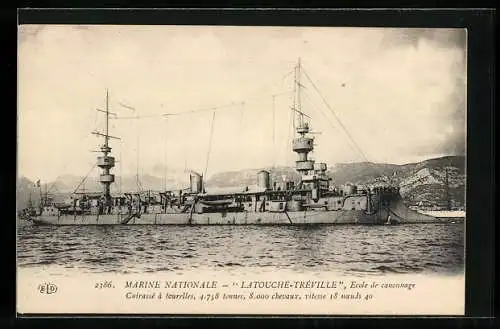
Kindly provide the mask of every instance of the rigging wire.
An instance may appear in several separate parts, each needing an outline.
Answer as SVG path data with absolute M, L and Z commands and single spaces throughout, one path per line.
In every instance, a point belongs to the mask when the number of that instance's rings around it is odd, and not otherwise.
M 122 194 L 122 177 L 123 179 L 122 172 L 122 143 L 120 139 L 120 143 L 119 160 L 119 171 L 120 175 L 119 182 L 119 193 Z
M 319 111 L 324 117 L 329 124 L 334 130 L 336 128 L 330 117 L 323 111 Z M 308 93 L 304 92 L 303 94 L 305 95 L 306 99 L 312 102 L 315 108 L 321 109 L 321 106 L 318 106 L 316 102 L 314 100 Z M 352 143 L 351 140 L 348 140 L 348 142 L 351 148 L 355 151 L 356 151 L 355 147 Z
M 132 111 L 136 114 L 135 115 L 128 118 L 137 120 L 136 123 L 136 185 L 139 191 L 142 192 L 143 188 L 139 178 L 139 157 L 140 159 L 139 150 L 140 145 L 139 142 L 139 120 L 140 116 L 138 114 L 137 109 L 133 107 L 128 105 L 121 102 L 118 102 L 118 104 L 127 109 Z M 117 118 L 119 117 L 115 117 L 115 119 Z
M 189 143 L 187 147 L 186 146 L 187 152 L 183 152 L 184 158 L 184 172 L 188 172 L 189 171 L 188 167 L 188 163 L 190 164 L 192 149 L 191 143 Z M 188 122 L 193 122 L 193 115 L 191 114 L 189 114 Z
M 309 76 L 305 70 L 303 70 L 306 77 L 318 94 L 326 106 L 330 111 L 333 115 L 348 137 L 356 148 L 357 150 L 363 157 L 368 163 L 369 161 L 364 153 L 354 139 L 350 133 L 341 121 L 333 109 L 326 100 L 325 98 L 319 89 Z
M 61 194 L 61 190 L 60 192 L 56 185 L 57 184 L 57 180 L 63 175 L 61 174 L 56 177 L 47 190 L 47 193 L 51 193 L 52 189 L 55 188 L 59 194 Z M 90 131 L 92 131 L 96 130 L 98 125 L 97 126 L 99 116 L 96 110 L 89 113 L 94 113 L 94 124 L 91 126 L 96 127 Z M 75 159 L 71 158 L 67 158 L 67 160 L 62 167 L 61 166 L 59 172 L 63 171 L 67 168 L 71 161 Z M 87 141 L 90 136 L 93 136 L 87 133 L 86 132 L 84 137 L 83 135 L 80 139 L 84 141 Z M 86 118 L 91 118 L 90 115 Z
M 292 157 L 293 155 L 289 152 L 287 152 L 286 151 L 289 144 L 290 143 L 291 144 L 293 140 L 294 129 L 295 124 L 294 119 L 295 116 L 293 111 L 290 111 L 289 122 L 288 136 L 286 140 L 286 145 L 283 149 L 283 152 L 286 152 L 285 157 L 286 159 L 290 158 L 294 159 Z
M 217 106 L 216 107 L 202 108 L 186 111 L 174 113 L 166 113 L 149 115 L 145 115 L 139 116 L 133 107 L 127 105 L 119 102 L 120 105 L 135 112 L 137 114 L 134 116 L 116 116 L 111 119 L 134 119 L 136 120 L 146 118 L 157 118 L 161 117 L 165 118 L 171 116 L 175 116 L 190 115 L 203 112 L 209 111 L 213 111 L 214 119 L 216 112 L 226 109 L 235 108 L 235 105 L 241 104 L 240 111 L 241 111 L 240 120 L 241 122 L 243 118 L 243 112 L 245 109 L 246 101 L 237 102 L 233 102 Z M 138 176 L 139 164 L 139 142 L 137 141 L 137 166 L 136 183 L 140 190 L 142 190 L 142 185 L 139 180 Z M 290 95 L 290 91 L 286 91 L 284 92 L 278 92 L 270 95 L 272 96 L 274 102 L 277 97 L 285 95 Z M 258 95 L 249 99 L 256 99 L 263 98 L 265 95 Z M 286 78 L 292 72 L 288 72 L 282 79 Z M 205 170 L 206 172 L 208 165 L 208 160 L 209 154 L 207 156 L 207 162 Z M 185 166 L 185 170 L 187 167 L 187 159 L 185 156 Z M 209 146 L 209 152 L 211 151 L 211 146 Z M 137 134 L 137 140 L 140 137 Z M 166 183 L 166 177 L 165 179 L 165 185 Z M 269 97 L 268 95 L 265 96 Z
M 318 94 L 327 108 L 328 108 L 333 115 L 336 120 L 356 149 L 367 163 L 371 165 L 372 167 L 379 175 L 384 176 L 381 171 L 376 168 L 374 164 L 370 161 L 368 159 L 365 154 L 356 142 L 348 130 L 344 125 L 333 109 L 326 100 L 326 99 L 321 92 L 317 86 L 312 80 L 304 69 L 303 70 L 304 74 L 312 86 Z
M 276 151 L 275 128 L 275 96 L 273 96 L 272 99 L 272 131 L 273 147 L 272 151 L 273 155 L 273 168 L 277 167 L 276 166 Z
M 180 112 L 168 113 L 156 114 L 137 116 L 126 116 L 118 117 L 111 118 L 115 120 L 133 119 L 137 119 L 156 118 L 167 116 L 177 116 L 189 114 L 194 113 L 198 113 L 212 111 L 221 111 L 227 109 L 234 108 L 235 105 L 243 103 L 241 102 L 233 102 L 222 105 L 196 109 Z M 291 93 L 289 91 L 282 92 L 276 93 L 269 95 L 265 95 L 265 97 L 274 96 L 280 96 L 285 95 Z M 245 102 L 249 100 L 264 98 L 264 96 L 260 96 L 247 99 Z
M 166 190 L 167 186 L 167 159 L 168 139 L 167 140 L 168 122 L 168 116 L 166 116 L 164 117 L 165 121 L 165 132 L 164 139 L 165 137 L 164 144 L 164 190 Z
M 140 164 L 139 166 L 140 156 L 140 144 L 139 140 L 140 136 L 139 131 L 139 121 L 137 117 L 136 126 L 136 184 L 139 191 L 142 192 L 142 185 L 139 178 L 139 172 Z
M 205 182 L 206 178 L 209 160 L 211 149 L 213 133 L 214 124 L 216 112 L 214 109 L 213 113 L 212 120 L 210 128 L 210 132 L 208 149 L 206 159 L 206 161 L 203 179 Z
M 290 70 L 288 73 L 287 73 L 281 78 L 282 84 L 286 78 L 294 73 L 295 69 Z
M 298 91 L 297 86 L 297 67 L 295 67 L 294 70 L 294 75 L 293 94 L 293 106 L 291 110 L 293 119 L 293 131 L 295 131 L 296 127 L 295 114 L 294 110 L 295 111 L 297 103 L 297 95 Z
M 91 169 L 84 177 L 76 188 L 73 192 L 72 194 L 75 194 L 78 190 L 82 184 L 83 184 L 90 174 L 94 169 L 96 167 L 97 163 L 94 163 L 94 164 Z
M 278 90 L 282 89 L 286 78 L 292 74 L 293 73 L 293 69 L 292 69 L 281 77 L 281 79 L 276 81 L 281 81 L 281 84 L 276 83 L 270 83 L 266 85 L 263 86 L 254 92 L 249 94 L 244 98 L 248 100 L 257 99 L 263 97 L 266 95 L 268 95 L 267 91 L 273 87 L 273 88 L 279 85 L 279 89 Z M 263 90 L 264 91 L 266 91 L 265 95 L 264 94 Z

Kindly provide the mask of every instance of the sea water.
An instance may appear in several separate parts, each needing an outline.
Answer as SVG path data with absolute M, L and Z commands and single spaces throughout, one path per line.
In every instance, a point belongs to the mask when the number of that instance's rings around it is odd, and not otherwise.
M 283 271 L 291 272 L 338 272 L 348 275 L 413 273 L 428 274 L 458 274 L 464 272 L 464 223 L 458 224 L 411 224 L 395 226 L 360 226 L 350 225 L 306 226 L 140 226 L 33 226 L 25 223 L 18 226 L 17 250 L 17 267 L 33 270 L 39 269 L 62 268 L 90 273 L 137 273 L 210 271 L 263 272 Z

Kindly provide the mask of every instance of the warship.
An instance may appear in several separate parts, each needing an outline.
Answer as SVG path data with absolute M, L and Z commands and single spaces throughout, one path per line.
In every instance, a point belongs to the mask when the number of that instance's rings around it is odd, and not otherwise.
M 327 172 L 327 163 L 317 162 L 309 157 L 315 146 L 315 139 L 311 130 L 310 117 L 302 110 L 300 98 L 301 82 L 301 65 L 300 58 L 294 69 L 294 99 L 291 108 L 294 118 L 294 136 L 290 149 L 298 155 L 294 165 L 299 179 L 282 182 L 271 181 L 271 171 L 263 170 L 256 174 L 255 185 L 223 191 L 211 191 L 206 188 L 203 174 L 189 170 L 189 186 L 179 190 L 165 190 L 157 192 L 111 194 L 110 187 L 115 181 L 115 175 L 110 172 L 115 165 L 115 158 L 111 154 L 110 139 L 117 138 L 109 134 L 109 94 L 106 89 L 106 108 L 102 111 L 106 116 L 104 132 L 92 132 L 105 140 L 100 147 L 96 165 L 101 169 L 99 180 L 102 186 L 102 191 L 94 193 L 73 193 L 69 201 L 58 203 L 45 195 L 38 206 L 32 206 L 22 212 L 22 217 L 34 225 L 288 225 L 343 224 L 389 225 L 411 223 L 429 223 L 442 222 L 442 219 L 420 213 L 407 207 L 404 203 L 397 186 L 358 186 L 351 184 L 336 186 Z

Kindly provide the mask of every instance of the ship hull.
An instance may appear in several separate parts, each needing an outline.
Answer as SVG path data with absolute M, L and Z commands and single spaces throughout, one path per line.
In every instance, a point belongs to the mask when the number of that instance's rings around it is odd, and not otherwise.
M 166 213 L 131 215 L 124 214 L 96 215 L 63 215 L 59 216 L 53 215 L 38 216 L 31 219 L 33 224 L 40 225 L 159 225 L 300 225 L 329 224 L 355 224 L 374 225 L 416 223 L 427 223 L 444 222 L 441 219 L 418 213 L 397 202 L 389 207 L 380 209 L 370 215 L 365 210 L 345 210 L 331 211 L 321 210 L 278 212 L 258 212 L 198 213 L 190 213 L 164 214 Z

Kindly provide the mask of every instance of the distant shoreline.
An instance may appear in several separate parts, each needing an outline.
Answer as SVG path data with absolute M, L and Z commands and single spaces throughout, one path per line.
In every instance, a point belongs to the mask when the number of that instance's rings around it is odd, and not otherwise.
M 424 214 L 439 218 L 464 218 L 466 217 L 466 213 L 465 211 L 453 210 L 419 210 L 417 209 L 418 212 Z

